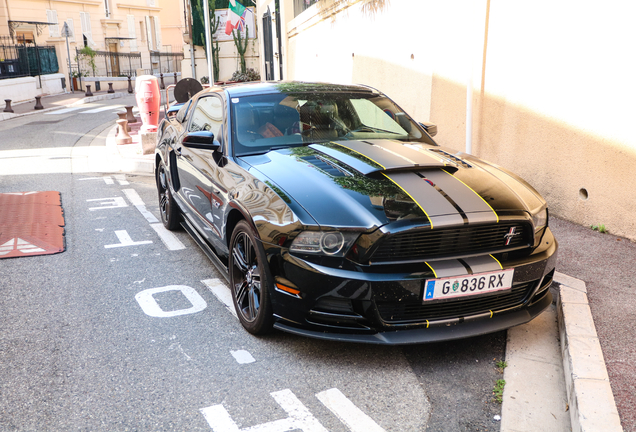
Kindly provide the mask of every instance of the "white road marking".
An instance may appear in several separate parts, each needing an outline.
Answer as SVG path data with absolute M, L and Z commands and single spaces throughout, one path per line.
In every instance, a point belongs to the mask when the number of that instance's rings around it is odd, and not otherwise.
M 96 113 L 112 109 L 113 110 L 123 107 L 123 105 L 111 105 L 109 106 L 104 106 L 85 111 L 80 112 L 80 114 L 89 114 Z
M 254 358 L 248 351 L 244 350 L 239 350 L 235 351 L 230 351 L 231 354 L 236 360 L 239 364 L 247 364 L 255 362 Z
M 91 211 L 106 209 L 125 207 L 128 207 L 128 205 L 122 197 L 113 197 L 109 198 L 91 199 L 85 201 L 89 202 L 101 202 L 101 207 L 94 207 L 88 209 Z
M 120 185 L 129 185 L 129 183 L 126 179 L 125 175 L 123 174 L 115 174 L 114 176 Z
M 113 248 L 141 245 L 154 243 L 151 240 L 143 241 L 134 242 L 132 239 L 129 235 L 126 230 L 116 230 L 115 233 L 121 243 L 107 245 L 103 246 L 108 249 Z
M 178 316 L 196 313 L 205 309 L 208 305 L 203 298 L 192 287 L 181 285 L 172 285 L 170 286 L 148 289 L 135 294 L 135 298 L 144 312 L 149 316 L 162 318 Z M 190 308 L 171 311 L 163 311 L 152 295 L 169 291 L 180 291 L 188 300 L 192 305 Z
M 155 223 L 159 222 L 157 218 L 151 213 L 146 209 L 145 204 L 141 198 L 138 194 L 134 189 L 123 189 L 122 191 L 133 205 L 135 206 L 149 223 Z
M 145 206 L 145 204 L 141 198 L 136 191 L 137 190 L 131 189 L 123 189 L 122 191 L 133 205 L 136 206 L 138 205 Z
M 258 425 L 243 429 L 239 429 L 238 425 L 234 422 L 225 408 L 220 404 L 205 408 L 199 409 L 214 432 L 282 432 L 298 430 L 305 432 L 329 432 L 322 425 L 298 399 L 288 388 L 281 391 L 269 393 L 283 409 L 288 413 L 289 417 L 284 419 Z
M 20 238 L 13 238 L 0 246 L 0 255 L 6 255 L 16 250 L 26 254 L 30 253 L 41 252 L 45 252 L 45 250 L 40 248 L 39 247 L 29 243 L 24 240 Z
M 145 204 L 137 192 L 133 189 L 122 189 L 123 192 L 129 200 L 139 211 L 150 224 L 150 225 L 156 232 L 162 241 L 169 250 L 182 250 L 186 248 L 184 244 L 177 238 L 175 234 L 165 228 L 158 220 L 155 216 L 146 209 Z
M 177 238 L 175 234 L 168 230 L 160 223 L 154 223 L 150 225 L 156 232 L 166 247 L 170 250 L 181 250 L 186 249 L 186 246 Z
M 209 279 L 200 281 L 207 286 L 210 290 L 225 306 L 232 315 L 238 319 L 238 317 L 234 305 L 232 297 L 231 292 L 228 286 L 220 280 L 215 278 L 216 279 Z
M 68 107 L 70 108 L 66 108 L 49 112 L 43 113 L 46 115 L 57 115 L 64 114 L 78 110 L 84 108 L 82 107 Z
M 114 184 L 114 180 L 109 176 L 104 176 L 103 179 L 105 183 L 105 184 L 109 185 L 113 185 Z
M 316 397 L 343 423 L 353 432 L 384 432 L 386 431 L 373 420 L 352 403 L 347 397 L 336 388 L 333 388 L 316 394 Z

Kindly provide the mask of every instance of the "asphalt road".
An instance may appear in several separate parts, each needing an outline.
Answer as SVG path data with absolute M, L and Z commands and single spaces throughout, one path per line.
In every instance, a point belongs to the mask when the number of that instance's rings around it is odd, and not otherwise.
M 66 251 L 62 254 L 0 260 L 0 430 L 161 431 L 238 431 L 261 425 L 258 430 L 349 431 L 499 431 L 499 423 L 493 419 L 501 407 L 493 401 L 492 388 L 501 375 L 494 366 L 505 354 L 506 332 L 455 342 L 403 347 L 384 347 L 319 341 L 277 332 L 261 339 L 246 333 L 221 299 L 230 292 L 205 256 L 183 230 L 172 237 L 156 226 L 159 215 L 153 176 L 84 172 L 78 158 L 95 157 L 86 146 L 116 118 L 114 106 L 132 102 L 120 99 L 98 103 L 66 114 L 39 114 L 0 122 L 0 192 L 60 190 L 66 221 Z M 86 114 L 103 106 L 113 108 Z

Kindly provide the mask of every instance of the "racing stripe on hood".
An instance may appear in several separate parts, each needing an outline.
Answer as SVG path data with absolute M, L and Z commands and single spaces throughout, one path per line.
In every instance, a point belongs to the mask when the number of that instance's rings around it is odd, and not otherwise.
M 458 178 L 444 170 L 431 170 L 421 172 L 422 177 L 431 181 L 453 200 L 462 210 L 468 219 L 468 223 L 498 223 L 499 219 L 497 214 L 491 206 L 478 194 L 470 187 L 463 182 Z
M 399 172 L 397 173 L 383 173 L 385 176 L 403 190 L 420 208 L 427 216 L 431 224 L 431 228 L 452 225 L 460 225 L 464 224 L 464 218 L 452 203 L 437 191 L 435 187 L 424 180 L 414 172 Z
M 447 164 L 429 154 L 425 153 L 406 147 L 400 143 L 394 142 L 387 140 L 374 140 L 373 142 L 367 141 L 339 141 L 333 143 L 341 147 L 355 152 L 365 157 L 379 165 L 386 170 L 401 168 L 424 167 L 428 168 L 433 167 L 443 167 Z
M 382 173 L 389 179 L 403 190 L 407 195 L 413 199 L 426 215 L 431 223 L 431 228 L 472 223 L 497 223 L 499 219 L 497 214 L 488 203 L 471 188 L 454 176 L 443 170 L 427 170 L 416 173 L 412 172 L 406 172 Z

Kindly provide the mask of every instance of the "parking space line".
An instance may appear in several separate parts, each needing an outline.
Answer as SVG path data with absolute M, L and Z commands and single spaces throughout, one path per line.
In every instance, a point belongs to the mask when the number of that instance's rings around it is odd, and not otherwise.
M 384 432 L 386 431 L 373 420 L 352 403 L 345 395 L 336 388 L 333 388 L 316 394 L 316 397 L 343 423 L 353 432 Z
M 151 223 L 150 225 L 155 231 L 158 235 L 166 247 L 170 250 L 181 250 L 186 249 L 186 246 L 177 238 L 175 234 L 168 230 L 160 223 Z
M 238 425 L 234 422 L 225 408 L 220 404 L 200 409 L 200 411 L 214 432 L 282 432 L 296 430 L 300 430 L 304 432 L 329 432 L 322 425 L 289 389 L 286 389 L 281 391 L 269 393 L 283 409 L 288 413 L 289 417 L 267 423 L 257 425 L 243 429 L 239 429 Z
M 218 300 L 222 302 L 228 310 L 234 317 L 238 319 L 234 306 L 232 296 L 229 287 L 220 280 L 221 279 L 210 279 L 202 280 L 201 282 L 208 287 L 209 290 L 216 296 Z
M 177 238 L 175 234 L 165 228 L 153 214 L 147 210 L 144 202 L 134 189 L 123 189 L 122 191 L 128 199 L 131 202 L 150 224 L 150 226 L 158 235 L 166 247 L 170 250 L 181 250 L 186 249 L 186 246 Z M 121 183 L 121 179 L 117 180 Z

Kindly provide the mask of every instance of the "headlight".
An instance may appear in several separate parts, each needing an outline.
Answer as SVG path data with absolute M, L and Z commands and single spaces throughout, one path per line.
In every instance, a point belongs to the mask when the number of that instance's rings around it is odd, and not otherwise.
M 535 233 L 536 233 L 540 230 L 546 227 L 548 222 L 548 213 L 547 208 L 543 207 L 540 211 L 535 214 L 532 215 L 532 218 L 534 226 Z
M 330 256 L 344 256 L 358 237 L 359 233 L 344 233 L 337 231 L 304 231 L 297 236 L 293 241 L 290 247 L 291 252 L 310 254 L 324 254 Z

